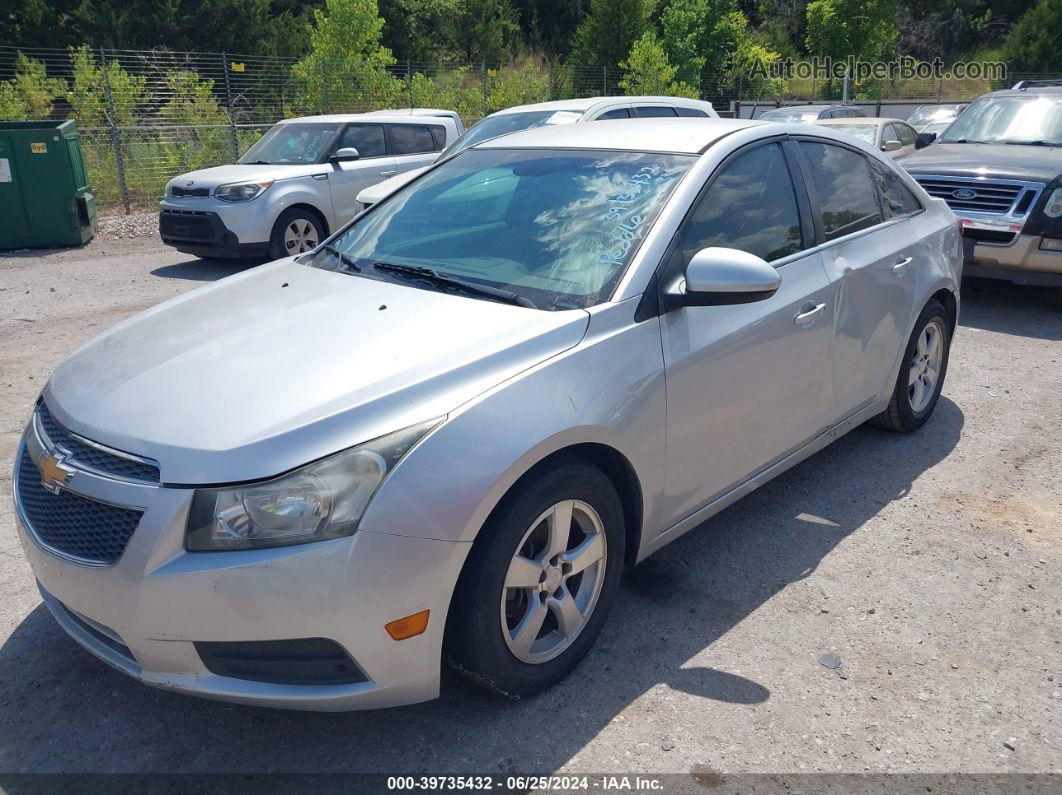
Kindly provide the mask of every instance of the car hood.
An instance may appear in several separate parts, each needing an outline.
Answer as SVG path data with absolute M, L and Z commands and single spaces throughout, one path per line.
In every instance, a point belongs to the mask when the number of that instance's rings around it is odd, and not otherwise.
M 429 165 L 404 172 L 370 186 L 360 191 L 356 198 L 358 202 L 367 205 L 376 204 L 429 169 Z
M 121 323 L 77 350 L 56 369 L 43 395 L 54 416 L 72 431 L 110 447 L 159 461 L 163 482 L 182 484 L 224 483 L 269 477 L 362 442 L 445 414 L 500 382 L 579 343 L 590 319 L 584 310 L 542 311 L 317 269 L 285 259 L 180 296 Z
M 903 161 L 902 166 L 913 174 L 974 177 L 982 176 L 1047 182 L 1062 173 L 1062 148 L 1052 147 L 997 144 L 961 144 L 935 143 L 925 148 L 917 151 Z
M 167 185 L 166 193 L 169 194 L 171 185 L 190 188 L 204 187 L 212 189 L 220 185 L 241 182 L 279 180 L 327 173 L 330 167 L 322 164 L 270 165 L 229 164 L 190 172 L 174 178 Z

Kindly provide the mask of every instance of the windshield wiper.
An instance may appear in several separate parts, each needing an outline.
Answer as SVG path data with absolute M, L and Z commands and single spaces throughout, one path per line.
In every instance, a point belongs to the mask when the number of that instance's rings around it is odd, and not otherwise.
M 239 164 L 252 165 L 273 165 L 269 161 L 259 160 L 257 161 L 250 161 L 241 163 Z
M 1026 141 L 1016 140 L 1007 140 L 1000 142 L 1009 145 L 1041 146 L 1062 146 L 1062 143 L 1042 140 L 1030 140 Z
M 360 273 L 363 269 L 357 264 L 355 260 L 348 255 L 340 251 L 332 245 L 325 245 L 323 250 L 337 258 L 347 269 Z
M 536 305 L 527 297 L 505 289 L 470 282 L 454 277 L 442 274 L 430 268 L 418 266 L 381 262 L 376 262 L 371 266 L 377 270 L 395 273 L 418 279 L 441 286 L 455 288 L 466 293 L 494 299 L 528 308 L 537 309 Z

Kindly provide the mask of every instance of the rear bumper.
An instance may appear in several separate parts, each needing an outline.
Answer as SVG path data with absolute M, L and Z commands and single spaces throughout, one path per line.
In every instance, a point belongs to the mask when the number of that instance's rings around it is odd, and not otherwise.
M 268 253 L 268 242 L 245 242 L 226 225 L 218 213 L 210 211 L 169 208 L 164 207 L 160 210 L 159 223 L 159 232 L 163 243 L 184 252 L 198 256 L 215 257 L 262 257 Z

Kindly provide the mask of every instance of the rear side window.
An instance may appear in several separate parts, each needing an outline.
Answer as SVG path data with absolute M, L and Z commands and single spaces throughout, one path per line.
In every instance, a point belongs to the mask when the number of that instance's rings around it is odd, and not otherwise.
M 915 213 L 923 209 L 922 204 L 898 175 L 885 166 L 875 161 L 871 161 L 871 172 L 880 196 L 883 209 L 886 218 L 901 217 Z
M 429 129 L 432 135 L 434 147 L 436 151 L 442 151 L 446 145 L 446 132 L 444 127 L 440 126 L 431 126 Z
M 626 119 L 632 118 L 630 112 L 627 108 L 615 108 L 599 115 L 595 120 L 603 120 Z
M 866 158 L 861 154 L 837 145 L 806 141 L 800 141 L 799 146 L 809 166 L 812 185 L 817 195 L 825 238 L 831 240 L 877 225 L 883 220 L 875 186 L 871 179 L 869 165 Z
M 386 155 L 386 147 L 383 126 L 374 124 L 350 124 L 344 131 L 336 148 L 355 147 L 358 151 L 360 158 L 380 157 Z
M 641 106 L 635 108 L 636 115 L 641 118 L 660 117 L 673 117 L 677 116 L 675 108 L 667 106 Z
M 403 125 L 391 125 L 392 155 L 403 155 L 424 153 L 436 151 L 435 141 L 428 126 Z
M 708 113 L 700 109 L 677 106 L 675 110 L 679 117 L 708 117 Z
M 776 260 L 798 252 L 803 247 L 795 192 L 783 153 L 778 144 L 767 144 L 745 151 L 726 164 L 705 193 L 699 198 L 680 232 L 679 250 L 684 264 L 700 249 L 712 246 L 734 248 L 754 254 L 768 261 Z

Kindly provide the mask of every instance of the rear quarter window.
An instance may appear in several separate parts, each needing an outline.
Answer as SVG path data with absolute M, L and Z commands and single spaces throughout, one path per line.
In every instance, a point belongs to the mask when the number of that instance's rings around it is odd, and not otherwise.
M 427 126 L 411 125 L 391 125 L 392 154 L 397 155 L 419 154 L 437 151 L 434 137 Z

